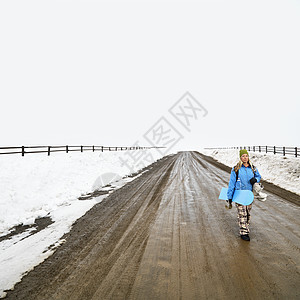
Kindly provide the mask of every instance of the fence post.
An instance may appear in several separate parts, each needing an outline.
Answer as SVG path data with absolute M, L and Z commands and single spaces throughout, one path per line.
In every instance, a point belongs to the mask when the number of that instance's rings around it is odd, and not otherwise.
M 68 153 L 69 152 L 68 145 L 66 147 L 66 153 Z
M 285 156 L 285 147 L 283 145 L 283 156 Z
M 51 146 L 48 146 L 48 156 L 50 156 L 51 148 Z
M 93 146 L 93 153 L 95 150 L 95 148 L 93 144 L 92 148 Z
M 297 152 L 297 147 L 295 147 L 295 156 L 296 158 L 298 153 Z
M 83 146 L 81 146 L 81 152 L 83 152 Z
M 267 149 L 268 150 L 268 148 L 267 148 L 268 146 L 266 146 L 266 153 L 268 153 Z
M 274 146 L 274 154 L 276 154 L 276 146 Z
M 259 147 L 259 152 L 261 152 L 261 146 L 257 146 Z
M 103 153 L 103 146 L 101 146 L 101 150 Z
M 26 147 L 22 146 L 22 156 L 24 156 L 25 152 L 25 148 Z

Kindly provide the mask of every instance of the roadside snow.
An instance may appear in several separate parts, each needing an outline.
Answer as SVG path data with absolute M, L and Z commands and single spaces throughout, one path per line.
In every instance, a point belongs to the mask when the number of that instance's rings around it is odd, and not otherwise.
M 248 152 L 250 159 L 258 169 L 262 177 L 265 181 L 270 182 L 283 188 L 290 191 L 300 195 L 300 160 L 299 158 L 276 155 L 269 153 Z M 228 166 L 233 167 L 239 160 L 239 150 L 232 149 L 228 149 L 212 150 L 205 149 L 200 151 L 204 154 L 212 157 L 218 161 Z
M 49 217 L 55 222 L 37 233 L 30 235 L 31 229 L 0 242 L 0 298 L 5 296 L 5 290 L 11 289 L 25 274 L 52 254 L 55 248 L 65 241 L 60 239 L 65 233 L 69 232 L 74 222 L 83 215 L 97 203 L 101 202 L 109 194 L 86 200 L 78 200 L 79 197 L 97 190 L 107 190 L 111 192 L 115 189 L 119 188 L 134 178 L 124 177 L 141 169 L 161 157 L 155 149 L 146 151 L 110 152 L 59 153 L 48 156 L 40 154 L 28 154 L 23 157 L 15 155 L 0 155 L 0 237 L 9 233 L 15 225 L 33 225 L 36 218 Z M 105 187 L 108 183 L 111 187 Z
M 46 216 L 61 207 L 71 205 L 80 196 L 104 186 L 110 182 L 119 179 L 133 172 L 124 164 L 122 164 L 120 158 L 123 160 L 129 159 L 128 153 L 137 156 L 137 151 L 127 152 L 99 152 L 55 153 L 48 156 L 40 154 L 28 154 L 23 157 L 18 155 L 1 155 L 0 158 L 0 226 L 0 236 L 8 233 L 9 229 L 19 224 L 28 225 L 33 224 L 35 219 Z M 139 165 L 134 171 L 143 167 L 143 165 Z M 149 150 L 155 156 L 157 152 Z M 150 164 L 144 160 L 144 165 Z

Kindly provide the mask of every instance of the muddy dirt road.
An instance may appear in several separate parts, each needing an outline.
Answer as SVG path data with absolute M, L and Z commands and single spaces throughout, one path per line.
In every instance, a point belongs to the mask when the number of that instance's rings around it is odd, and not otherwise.
M 235 206 L 232 210 L 225 210 L 223 201 L 217 199 L 221 187 L 226 186 L 229 180 L 229 173 L 208 162 L 201 154 L 194 152 L 182 152 L 175 155 L 166 157 L 149 167 L 147 172 L 113 193 L 76 222 L 70 233 L 65 236 L 66 241 L 53 255 L 23 278 L 22 282 L 16 285 L 15 290 L 8 293 L 8 299 L 180 299 L 295 299 L 300 297 L 300 232 L 299 206 L 290 203 L 267 190 L 268 200 L 264 203 L 256 201 L 252 209 L 251 242 L 242 241 L 239 236 Z

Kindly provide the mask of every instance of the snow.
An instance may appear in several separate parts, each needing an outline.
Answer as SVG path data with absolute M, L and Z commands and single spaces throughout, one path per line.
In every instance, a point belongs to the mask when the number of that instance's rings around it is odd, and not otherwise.
M 10 289 L 30 270 L 51 255 L 57 246 L 64 242 L 61 237 L 71 229 L 73 223 L 95 205 L 103 200 L 108 194 L 86 200 L 78 200 L 79 197 L 97 190 L 106 190 L 110 193 L 134 179 L 126 176 L 150 164 L 149 154 L 153 162 L 162 156 L 154 149 L 148 150 L 110 152 L 56 153 L 49 156 L 42 154 L 28 154 L 23 157 L 18 155 L 0 155 L 0 189 L 1 193 L 0 204 L 0 237 L 8 234 L 13 227 L 21 224 L 26 225 L 33 225 L 36 218 L 51 217 L 53 223 L 41 231 L 31 235 L 33 228 L 0 242 L 0 298 L 5 296 L 5 290 Z
M 253 152 L 249 152 L 250 159 L 257 168 L 262 177 L 262 179 L 268 182 L 272 183 L 285 189 L 300 195 L 300 158 L 289 156 L 282 156 L 277 154 Z M 233 149 L 219 149 L 215 150 L 209 149 L 204 149 L 200 151 L 204 154 L 212 157 L 218 161 L 228 166 L 233 167 L 239 160 L 239 150 Z

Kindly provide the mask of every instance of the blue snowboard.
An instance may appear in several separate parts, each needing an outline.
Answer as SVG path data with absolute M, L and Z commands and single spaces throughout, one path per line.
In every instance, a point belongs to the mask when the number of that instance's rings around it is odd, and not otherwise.
M 253 201 L 254 197 L 253 192 L 252 192 L 249 190 L 235 190 L 232 201 L 242 205 L 250 205 Z M 219 199 L 224 200 L 228 200 L 227 194 L 228 188 L 222 188 L 221 192 L 219 196 Z

